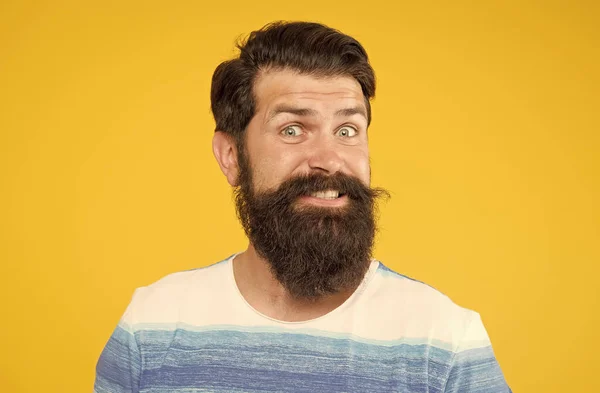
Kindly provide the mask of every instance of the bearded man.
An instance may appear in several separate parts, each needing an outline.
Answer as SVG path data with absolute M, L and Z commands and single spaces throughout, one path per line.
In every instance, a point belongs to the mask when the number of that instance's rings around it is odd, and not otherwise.
M 461 307 L 433 288 L 392 271 L 371 255 L 376 231 L 375 210 L 379 199 L 387 195 L 385 190 L 371 187 L 367 130 L 371 120 L 370 101 L 375 95 L 375 77 L 364 48 L 354 38 L 319 23 L 277 22 L 252 33 L 239 47 L 239 56 L 216 67 L 210 96 L 216 124 L 212 152 L 234 192 L 238 216 L 250 242 L 247 249 L 209 267 L 172 274 L 149 286 L 137 290 L 125 314 L 104 349 L 97 366 L 95 392 L 509 392 L 479 314 Z

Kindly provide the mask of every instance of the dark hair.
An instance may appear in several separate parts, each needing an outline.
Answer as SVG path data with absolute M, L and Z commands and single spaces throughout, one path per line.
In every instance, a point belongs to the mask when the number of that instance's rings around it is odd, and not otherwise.
M 240 52 L 239 57 L 222 63 L 217 67 L 213 75 L 211 90 L 211 107 L 216 123 L 216 130 L 232 134 L 240 148 L 243 144 L 244 131 L 255 113 L 256 99 L 253 93 L 254 83 L 259 71 L 288 68 L 303 73 L 319 77 L 340 76 L 352 76 L 360 84 L 366 102 L 369 124 L 371 119 L 370 99 L 375 96 L 375 74 L 369 63 L 366 51 L 357 40 L 336 30 L 318 23 L 304 22 L 275 22 L 251 33 L 246 41 L 236 44 Z

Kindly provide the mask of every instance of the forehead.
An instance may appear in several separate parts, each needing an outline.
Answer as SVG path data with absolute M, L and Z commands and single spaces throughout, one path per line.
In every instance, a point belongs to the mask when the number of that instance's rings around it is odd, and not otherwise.
M 266 112 L 274 106 L 284 103 L 296 103 L 313 107 L 318 110 L 337 109 L 348 105 L 366 107 L 360 84 L 353 78 L 349 76 L 317 77 L 287 69 L 266 71 L 259 73 L 254 85 L 254 94 L 256 98 L 256 113 Z

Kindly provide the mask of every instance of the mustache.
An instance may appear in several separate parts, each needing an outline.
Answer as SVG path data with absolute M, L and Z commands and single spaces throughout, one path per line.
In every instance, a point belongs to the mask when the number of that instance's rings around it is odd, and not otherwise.
M 290 203 L 303 196 L 309 195 L 315 192 L 331 190 L 338 191 L 340 196 L 345 196 L 354 201 L 361 203 L 372 203 L 377 199 L 385 197 L 386 199 L 390 197 L 389 192 L 382 188 L 374 188 L 366 185 L 356 177 L 338 172 L 331 175 L 316 173 L 295 176 L 285 181 L 275 190 L 267 193 L 271 195 L 278 200 L 273 202 Z

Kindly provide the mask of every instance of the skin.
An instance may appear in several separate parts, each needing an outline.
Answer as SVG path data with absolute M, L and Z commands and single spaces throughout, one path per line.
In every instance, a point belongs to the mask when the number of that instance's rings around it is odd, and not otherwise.
M 366 184 L 370 185 L 370 174 L 366 110 L 363 93 L 358 82 L 352 77 L 327 77 L 317 78 L 286 69 L 268 71 L 260 73 L 254 85 L 254 92 L 257 99 L 256 112 L 247 129 L 247 150 L 252 169 L 255 191 L 272 190 L 284 181 L 294 176 L 315 172 L 333 174 L 339 171 L 357 178 Z M 352 294 L 354 290 L 321 298 L 315 301 L 303 301 L 292 298 L 270 272 L 268 262 L 262 259 L 250 243 L 247 250 L 235 258 L 233 263 L 234 275 L 241 294 L 251 306 L 266 316 L 283 321 L 294 322 L 313 319 L 326 314 L 339 306 Z M 231 186 L 236 186 L 238 173 L 237 153 L 234 141 L 227 133 L 218 131 L 213 137 L 213 150 L 216 160 Z M 306 196 L 299 199 L 299 204 L 312 204 L 332 208 L 340 207 L 347 203 L 346 196 L 332 200 Z

